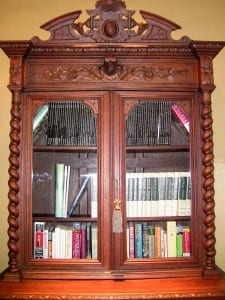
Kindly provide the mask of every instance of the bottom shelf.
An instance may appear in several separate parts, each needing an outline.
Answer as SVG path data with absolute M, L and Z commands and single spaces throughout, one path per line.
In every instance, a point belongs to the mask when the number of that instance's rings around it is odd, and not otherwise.
M 53 300 L 58 299 L 71 300 L 80 299 L 78 300 L 95 299 L 120 299 L 118 300 L 127 299 L 165 299 L 169 300 L 176 299 L 201 299 L 208 300 L 212 299 L 225 300 L 225 278 L 223 274 L 220 279 L 213 279 L 207 280 L 197 277 L 180 278 L 132 280 L 62 280 L 25 280 L 21 282 L 0 282 L 0 300 L 19 299 L 28 299 L 37 300 L 44 299 Z

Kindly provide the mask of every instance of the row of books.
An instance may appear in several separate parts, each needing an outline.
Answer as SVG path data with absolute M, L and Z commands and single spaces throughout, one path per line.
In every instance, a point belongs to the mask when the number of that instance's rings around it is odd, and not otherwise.
M 146 101 L 132 109 L 131 113 L 128 116 L 126 122 L 126 133 L 127 145 L 150 145 L 171 144 L 171 107 L 173 103 L 170 101 Z
M 70 206 L 68 208 L 68 201 L 70 190 L 70 186 L 75 184 L 71 180 L 70 175 L 71 169 L 70 165 L 66 165 L 63 163 L 56 163 L 55 168 L 55 217 L 60 218 L 64 218 L 71 217 L 84 196 L 86 190 L 87 191 L 88 185 L 91 190 L 91 217 L 96 218 L 97 216 L 97 173 L 89 173 L 82 176 L 83 177 L 82 181 L 77 190 L 73 198 L 70 202 Z
M 78 146 L 89 145 L 96 145 L 97 141 L 97 130 L 96 126 L 97 122 L 96 117 L 88 106 L 83 103 L 78 101 L 65 102 L 56 101 L 58 102 L 50 102 L 40 107 L 35 116 L 33 122 L 33 127 L 34 143 L 42 130 L 46 130 L 46 139 L 47 145 L 74 145 Z M 182 125 L 189 133 L 189 118 L 183 109 L 171 101 L 144 101 L 131 110 L 126 120 L 126 142 L 127 146 L 132 145 L 166 145 L 171 143 L 171 129 L 172 113 Z
M 40 107 L 37 113 L 34 118 L 33 125 L 34 141 L 37 140 L 37 137 L 40 132 L 40 128 L 46 128 L 46 137 L 47 145 L 74 145 L 78 146 L 87 145 L 96 145 L 97 139 L 96 130 L 97 122 L 96 117 L 88 106 L 81 102 L 77 101 L 63 102 L 58 101 L 56 102 L 50 102 L 47 104 Z
M 187 257 L 191 257 L 191 233 L 190 226 L 186 225 L 182 225 L 174 221 L 168 221 L 163 223 L 155 223 L 141 222 L 143 223 L 135 222 L 128 222 L 127 227 L 127 257 L 131 259 L 132 258 L 152 258 Z
M 153 172 L 147 173 L 126 173 L 126 203 L 127 217 L 140 217 L 163 216 L 191 216 L 191 181 L 190 172 Z
M 126 173 L 126 213 L 127 217 L 144 217 L 167 216 L 191 216 L 191 179 L 190 172 L 147 172 L 145 173 Z M 97 216 L 97 174 L 93 173 L 85 174 L 74 196 L 70 202 L 70 206 L 68 208 L 68 198 L 70 190 L 70 185 L 75 185 L 70 179 L 70 166 L 62 163 L 56 163 L 55 188 L 55 217 L 60 218 L 64 218 L 71 217 L 79 204 L 88 188 L 90 189 L 91 201 L 91 217 L 96 218 Z
M 97 223 L 83 222 L 74 222 L 71 226 L 67 225 L 59 225 L 53 226 L 44 222 L 34 222 L 34 258 L 39 259 L 97 259 L 98 253 L 98 237 Z

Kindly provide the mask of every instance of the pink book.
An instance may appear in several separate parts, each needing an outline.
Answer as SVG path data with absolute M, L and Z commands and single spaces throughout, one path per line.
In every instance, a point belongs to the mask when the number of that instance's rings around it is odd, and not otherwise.
M 86 258 L 87 256 L 87 231 L 86 224 L 82 224 L 81 227 L 81 258 Z
M 190 122 L 189 118 L 188 116 L 184 110 L 182 110 L 184 109 L 175 104 L 172 105 L 172 110 L 178 119 L 185 128 L 189 134 L 190 128 L 189 129 Z

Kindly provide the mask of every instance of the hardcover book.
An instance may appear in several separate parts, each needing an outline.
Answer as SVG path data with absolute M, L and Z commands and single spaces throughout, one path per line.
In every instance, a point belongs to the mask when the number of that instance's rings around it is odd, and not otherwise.
M 45 223 L 43 222 L 35 222 L 34 225 L 34 258 L 43 258 L 44 254 L 44 231 Z
M 190 130 L 190 120 L 188 116 L 182 107 L 179 106 L 175 104 L 173 104 L 172 107 L 172 111 L 177 118 L 187 131 L 189 134 Z

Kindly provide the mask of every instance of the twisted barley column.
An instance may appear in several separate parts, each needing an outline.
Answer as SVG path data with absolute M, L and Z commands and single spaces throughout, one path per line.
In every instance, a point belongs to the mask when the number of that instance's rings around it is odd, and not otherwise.
M 205 212 L 204 221 L 205 226 L 204 231 L 205 243 L 204 241 L 205 257 L 205 270 L 211 270 L 215 269 L 215 257 L 216 253 L 215 246 L 215 226 L 214 222 L 215 218 L 214 209 L 215 204 L 214 201 L 214 183 L 213 146 L 213 138 L 212 140 L 213 132 L 212 127 L 213 119 L 212 121 L 211 99 L 209 91 L 203 91 L 202 96 L 202 104 L 203 108 L 202 113 L 202 135 L 203 145 L 202 149 L 203 155 L 203 199 L 205 203 L 204 208 L 204 214 Z
M 9 187 L 9 191 L 8 195 L 9 201 L 8 209 L 9 213 L 8 220 L 9 227 L 8 230 L 8 234 L 9 238 L 8 243 L 9 269 L 8 267 L 9 272 L 14 273 L 19 271 L 18 261 L 19 245 L 18 247 L 19 235 L 18 233 L 19 225 L 18 219 L 19 215 L 19 211 L 18 207 L 19 201 L 18 195 L 19 189 L 19 175 L 20 159 L 19 161 L 20 153 L 20 135 L 21 127 L 20 123 L 21 119 L 20 108 L 21 104 L 20 95 L 20 91 L 13 91 L 13 95 L 11 111 L 10 132 L 10 140 L 9 151 L 10 149 L 9 161 L 10 165 L 9 170 L 9 179 L 8 183 Z

